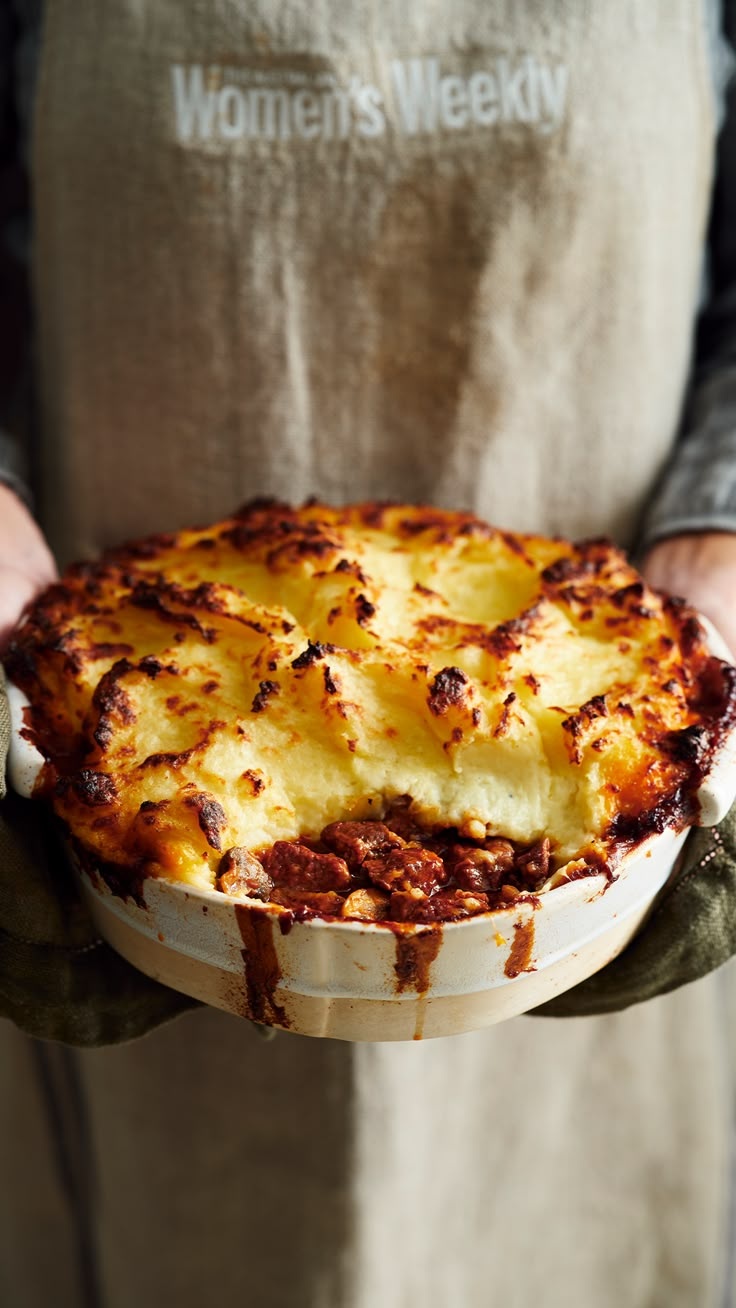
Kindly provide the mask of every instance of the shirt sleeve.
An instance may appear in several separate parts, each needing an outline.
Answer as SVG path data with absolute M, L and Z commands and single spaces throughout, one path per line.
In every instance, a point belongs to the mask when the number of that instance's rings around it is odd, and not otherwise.
M 26 501 L 30 501 L 30 457 L 32 421 L 31 343 L 32 331 L 29 277 L 30 209 L 26 150 L 42 9 L 41 0 L 8 0 L 0 5 L 0 481 L 12 486 Z
M 723 32 L 715 35 L 713 52 L 715 99 L 723 105 L 723 117 L 717 147 L 716 172 L 704 273 L 705 294 L 697 328 L 692 375 L 680 434 L 672 458 L 648 507 L 642 527 L 639 553 L 658 540 L 678 533 L 708 530 L 736 531 L 736 80 L 734 76 L 734 45 L 736 41 L 736 0 L 729 0 L 723 7 Z

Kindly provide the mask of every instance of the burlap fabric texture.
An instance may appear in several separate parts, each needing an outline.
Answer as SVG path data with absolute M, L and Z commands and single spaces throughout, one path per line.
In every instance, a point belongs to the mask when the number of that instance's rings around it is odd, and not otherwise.
M 115 1043 L 133 1039 L 194 1005 L 195 1001 L 146 978 L 101 941 L 80 898 L 51 819 L 40 805 L 6 792 L 4 781 L 10 726 L 7 700 L 0 689 L 0 997 L 0 1013 L 34 1036 L 85 1046 Z M 640 933 L 618 958 L 591 978 L 534 1011 L 536 1015 L 564 1017 L 587 1016 L 619 1010 L 674 989 L 724 964 L 736 950 L 736 805 L 718 828 L 697 830 L 690 836 L 677 874 L 668 883 Z

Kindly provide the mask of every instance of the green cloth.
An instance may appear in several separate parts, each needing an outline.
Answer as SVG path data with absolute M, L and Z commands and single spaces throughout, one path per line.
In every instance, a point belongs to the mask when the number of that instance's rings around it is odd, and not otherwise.
M 84 1046 L 115 1043 L 135 1038 L 197 1003 L 146 977 L 101 941 L 76 889 L 73 876 L 51 820 L 41 806 L 5 792 L 4 779 L 9 727 L 7 700 L 0 689 L 0 1001 L 0 1012 L 32 1035 Z M 620 1010 L 694 980 L 726 962 L 736 950 L 736 805 L 718 828 L 695 830 L 689 838 L 678 874 L 667 884 L 642 930 L 618 958 L 591 978 L 533 1011 L 535 1015 L 584 1016 Z
M 695 829 L 688 838 L 679 869 L 663 889 L 643 927 L 623 952 L 607 966 L 577 986 L 534 1010 L 534 1016 L 588 1016 L 621 1010 L 670 991 L 699 978 L 724 964 L 736 951 L 736 804 L 718 827 Z
M 51 820 L 40 805 L 5 791 L 5 769 L 10 727 L 7 699 L 0 685 L 0 915 L 0 1016 L 5 1016 L 33 1036 L 84 1046 L 117 1043 L 137 1037 L 194 1005 L 198 1002 L 147 978 L 102 941 L 75 887 L 73 875 Z

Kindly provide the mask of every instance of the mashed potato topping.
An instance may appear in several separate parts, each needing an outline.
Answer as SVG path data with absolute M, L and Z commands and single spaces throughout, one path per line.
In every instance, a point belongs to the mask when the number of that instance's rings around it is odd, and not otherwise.
M 605 540 L 578 544 L 496 531 L 470 515 L 409 506 L 368 504 L 336 509 L 312 502 L 299 509 L 261 500 L 211 527 L 151 538 L 74 567 L 36 602 L 8 650 L 7 670 L 32 701 L 29 732 L 47 760 L 39 785 L 84 851 L 122 894 L 148 876 L 175 877 L 199 887 L 214 887 L 239 850 L 267 863 L 277 842 L 300 841 L 317 853 L 325 826 L 405 814 L 426 834 L 451 829 L 455 840 L 481 849 L 503 839 L 517 855 L 549 841 L 542 888 L 607 864 L 648 831 L 693 820 L 697 786 L 735 701 L 730 667 L 709 656 L 696 616 L 682 604 L 651 592 L 621 553 Z

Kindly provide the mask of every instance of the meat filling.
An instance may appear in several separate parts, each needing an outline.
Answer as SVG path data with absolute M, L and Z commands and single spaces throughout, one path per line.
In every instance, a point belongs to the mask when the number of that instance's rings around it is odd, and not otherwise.
M 318 840 L 279 841 L 257 856 L 244 850 L 229 850 L 223 858 L 217 884 L 224 893 L 257 895 L 305 917 L 320 916 L 369 921 L 432 923 L 458 920 L 506 906 L 523 894 L 535 893 L 550 873 L 550 841 L 546 839 L 525 847 L 497 837 L 473 840 L 464 837 L 455 829 L 422 829 L 400 803 L 383 820 L 337 821 L 326 825 Z

